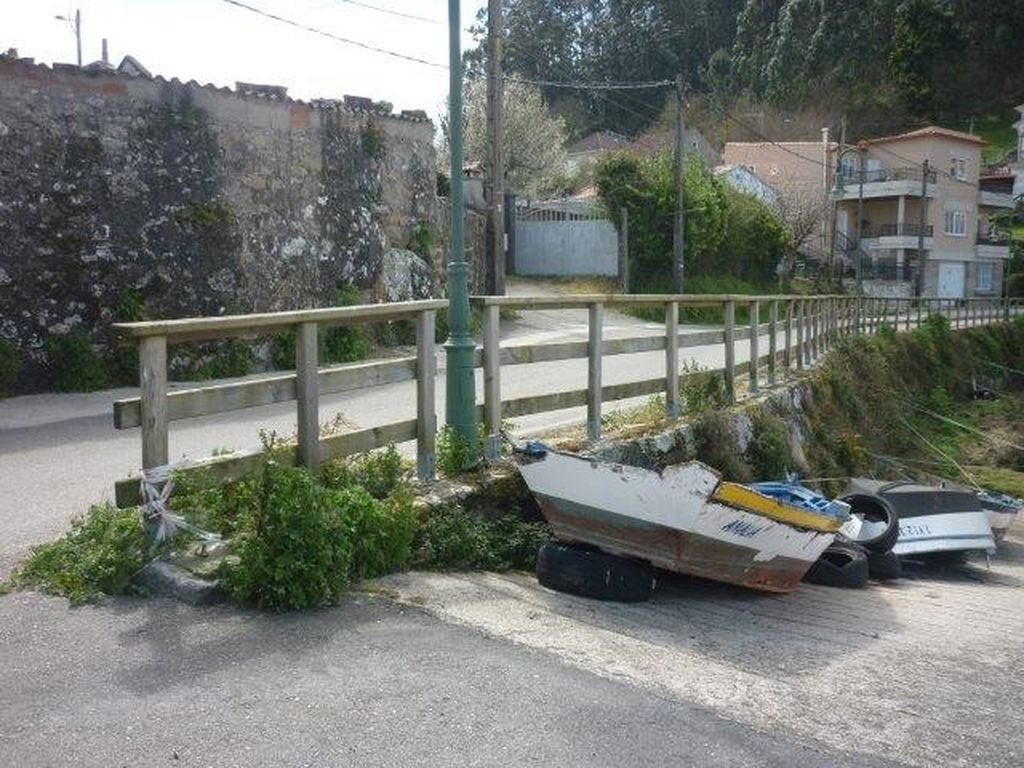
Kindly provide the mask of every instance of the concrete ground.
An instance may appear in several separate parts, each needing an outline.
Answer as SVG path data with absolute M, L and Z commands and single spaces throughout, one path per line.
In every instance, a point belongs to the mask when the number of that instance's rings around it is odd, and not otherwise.
M 987 568 L 982 560 L 966 566 L 910 569 L 907 578 L 854 591 L 803 584 L 790 595 L 770 595 L 680 576 L 668 576 L 650 603 L 608 604 L 550 592 L 528 575 L 469 574 L 463 575 L 400 574 L 382 580 L 400 599 L 444 620 L 551 656 L 572 667 L 663 696 L 668 700 L 700 705 L 721 717 L 784 740 L 812 740 L 840 753 L 894 759 L 914 766 L 1024 766 L 1024 525 L 1022 520 Z

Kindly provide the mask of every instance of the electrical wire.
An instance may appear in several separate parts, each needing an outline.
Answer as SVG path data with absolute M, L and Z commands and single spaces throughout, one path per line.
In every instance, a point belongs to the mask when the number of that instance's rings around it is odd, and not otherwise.
M 447 70 L 449 66 L 390 50 L 381 48 L 334 34 L 260 9 L 237 0 L 221 0 L 225 3 L 301 30 L 322 36 L 344 44 L 351 45 L 366 50 L 399 59 L 435 68 Z
M 625 83 L 603 83 L 593 82 L 589 83 L 577 81 L 553 81 L 532 79 L 515 76 L 504 76 L 506 81 L 547 87 L 589 91 L 597 91 L 634 90 L 669 87 L 675 85 L 674 81 L 668 80 Z
M 336 0 L 336 2 L 345 3 L 390 15 L 433 24 L 437 25 L 445 23 L 438 19 L 408 13 L 374 5 L 369 3 L 361 2 L 361 0 Z

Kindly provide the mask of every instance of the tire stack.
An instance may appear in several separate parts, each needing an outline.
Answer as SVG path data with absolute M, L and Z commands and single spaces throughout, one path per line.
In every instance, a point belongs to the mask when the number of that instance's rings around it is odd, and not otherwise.
M 840 499 L 850 505 L 852 514 L 861 518 L 864 522 L 861 528 L 863 534 L 854 539 L 838 534 L 834 543 L 830 545 L 805 575 L 804 580 L 816 584 L 836 587 L 859 588 L 865 586 L 869 579 L 886 580 L 901 578 L 902 571 L 899 559 L 892 551 L 899 534 L 898 516 L 887 501 L 878 496 L 867 494 L 851 494 Z
M 645 561 L 611 554 L 583 545 L 551 541 L 542 545 L 538 553 L 536 572 L 539 583 L 552 590 L 600 600 L 623 602 L 639 602 L 649 599 L 656 586 L 656 569 Z

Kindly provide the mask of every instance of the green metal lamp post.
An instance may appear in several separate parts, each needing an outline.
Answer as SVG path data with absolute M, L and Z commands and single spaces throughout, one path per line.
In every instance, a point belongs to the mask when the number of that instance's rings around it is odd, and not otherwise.
M 449 287 L 449 308 L 448 315 L 450 336 L 445 345 L 447 366 L 446 373 L 446 422 L 459 440 L 469 447 L 468 465 L 476 464 L 477 458 L 476 399 L 473 361 L 475 344 L 469 333 L 469 320 L 470 316 L 468 278 L 464 237 L 464 197 L 463 182 L 462 68 L 460 24 L 460 0 L 449 0 L 449 57 L 450 79 L 449 118 L 451 169 L 451 260 L 448 267 Z

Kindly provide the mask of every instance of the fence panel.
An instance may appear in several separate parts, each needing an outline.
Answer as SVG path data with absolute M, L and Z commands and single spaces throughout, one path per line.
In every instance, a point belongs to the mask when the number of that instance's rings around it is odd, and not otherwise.
M 531 210 L 517 212 L 515 237 L 516 243 L 515 274 L 523 276 L 559 276 L 584 275 L 619 276 L 619 236 L 611 221 L 588 214 L 579 214 L 566 211 Z

